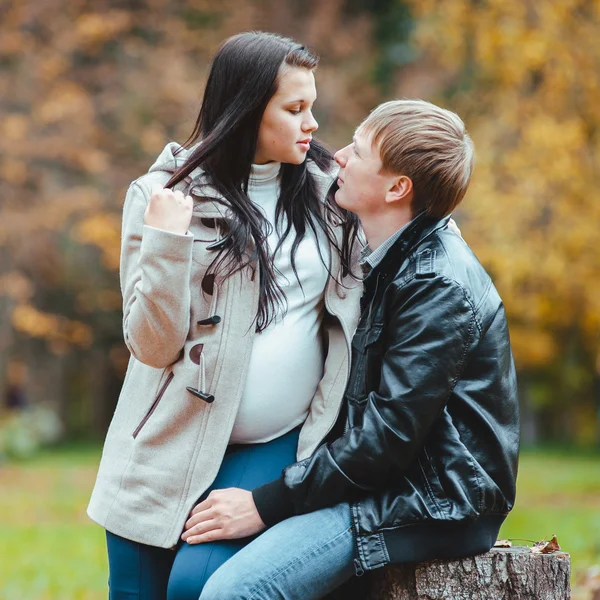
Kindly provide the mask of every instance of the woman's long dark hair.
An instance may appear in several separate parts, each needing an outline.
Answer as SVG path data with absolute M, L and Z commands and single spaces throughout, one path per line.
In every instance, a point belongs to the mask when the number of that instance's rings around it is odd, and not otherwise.
M 199 115 L 192 133 L 182 147 L 190 148 L 200 141 L 183 166 L 176 171 L 167 184 L 170 188 L 184 179 L 197 167 L 201 167 L 205 182 L 213 186 L 226 201 L 233 216 L 226 239 L 209 269 L 211 273 L 222 272 L 228 276 L 256 261 L 259 267 L 260 279 L 259 307 L 256 318 L 258 331 L 264 330 L 274 318 L 276 309 L 284 300 L 284 295 L 276 280 L 276 273 L 267 242 L 269 224 L 261 212 L 248 197 L 248 184 L 256 149 L 261 119 L 268 103 L 277 90 L 279 73 L 282 65 L 312 69 L 316 68 L 319 59 L 303 46 L 290 39 L 264 32 L 248 32 L 233 36 L 224 42 L 214 57 Z M 283 212 L 287 222 L 276 251 L 293 229 L 296 233 L 291 254 L 292 267 L 296 275 L 295 254 L 309 227 L 314 232 L 318 245 L 317 229 L 324 231 L 333 249 L 340 254 L 343 273 L 349 273 L 351 256 L 358 228 L 356 218 L 336 205 L 330 192 L 324 208 L 344 222 L 345 242 L 339 247 L 332 229 L 323 216 L 323 205 L 315 176 L 310 172 L 307 164 L 310 160 L 325 174 L 332 169 L 332 154 L 314 137 L 303 164 L 283 164 L 281 171 L 281 189 L 276 212 L 277 223 Z

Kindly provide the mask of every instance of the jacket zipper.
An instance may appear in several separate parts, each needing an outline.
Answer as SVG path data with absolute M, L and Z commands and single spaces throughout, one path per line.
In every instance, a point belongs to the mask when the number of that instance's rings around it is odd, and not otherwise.
M 133 433 L 134 440 L 138 435 L 157 407 L 168 386 L 171 382 L 175 374 L 171 371 L 167 377 L 164 383 L 160 389 L 156 397 L 149 410 L 138 426 Z

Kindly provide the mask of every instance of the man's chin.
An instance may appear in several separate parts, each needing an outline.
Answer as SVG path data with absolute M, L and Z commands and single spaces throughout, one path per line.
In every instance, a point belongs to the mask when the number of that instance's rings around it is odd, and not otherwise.
M 347 210 L 351 210 L 349 206 L 347 206 L 344 199 L 344 195 L 342 191 L 343 190 L 338 189 L 335 193 L 334 195 L 334 199 L 336 203 L 339 207 L 344 209 Z

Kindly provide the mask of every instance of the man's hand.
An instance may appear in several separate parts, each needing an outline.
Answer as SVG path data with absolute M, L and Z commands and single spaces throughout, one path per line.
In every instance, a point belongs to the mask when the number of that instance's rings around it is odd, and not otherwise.
M 237 488 L 226 488 L 228 489 L 215 490 L 210 493 L 207 499 L 195 506 L 186 524 L 181 539 L 190 544 L 194 544 L 225 539 L 236 539 L 250 536 L 267 529 L 260 517 L 253 500 L 251 492 Z
M 180 191 L 173 191 L 169 189 L 165 189 L 156 183 L 152 188 L 152 195 L 145 212 L 144 221 L 146 225 L 180 235 L 185 235 L 189 227 L 191 221 L 193 208 L 193 200 L 191 196 L 186 196 Z

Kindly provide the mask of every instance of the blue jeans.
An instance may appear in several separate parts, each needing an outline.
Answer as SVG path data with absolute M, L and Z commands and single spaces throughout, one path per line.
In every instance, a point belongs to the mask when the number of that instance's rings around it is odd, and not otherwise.
M 300 426 L 286 434 L 269 442 L 249 445 L 232 445 L 228 448 L 216 479 L 200 500 L 204 499 L 211 490 L 233 487 L 249 490 L 268 482 L 280 476 L 285 467 L 295 462 Z M 204 586 L 211 575 L 222 565 L 256 537 L 252 537 L 192 545 L 181 542 L 178 547 L 168 583 L 167 600 L 198 600 Z
M 350 507 L 346 502 L 333 507 L 294 517 L 281 522 L 263 533 L 229 559 L 210 577 L 201 594 L 200 600 L 316 600 L 324 597 L 354 575 L 354 544 L 351 522 Z
M 197 600 L 210 577 L 225 563 L 249 543 L 253 549 L 257 543 L 266 553 L 270 545 L 265 545 L 265 540 L 270 542 L 271 552 L 281 559 L 285 552 L 300 548 L 299 543 L 309 542 L 303 531 L 310 527 L 309 523 L 315 523 L 318 531 L 309 538 L 316 540 L 316 534 L 321 535 L 322 547 L 316 550 L 317 555 L 327 551 L 336 552 L 342 540 L 351 539 L 351 535 L 342 535 L 338 541 L 324 539 L 329 535 L 334 538 L 350 527 L 350 514 L 334 517 L 335 509 L 327 509 L 331 511 L 327 528 L 320 524 L 320 513 L 314 513 L 315 519 L 310 516 L 291 519 L 256 537 L 194 545 L 181 542 L 175 551 L 140 544 L 107 532 L 107 541 L 110 575 L 110 600 Z M 299 428 L 292 431 L 270 442 L 251 445 L 233 445 L 228 448 L 215 481 L 200 500 L 213 489 L 236 487 L 249 490 L 279 477 L 284 468 L 295 461 Z M 274 538 L 272 531 L 283 531 L 283 539 Z M 289 530 L 300 522 L 302 530 L 296 533 Z M 296 554 L 307 565 L 311 557 Z M 342 581 L 347 577 L 335 574 L 333 581 Z M 302 552 L 311 552 L 308 546 Z M 341 562 L 348 561 L 345 554 Z M 352 546 L 348 541 L 347 547 L 351 550 Z M 314 596 L 305 595 L 300 597 L 310 598 Z

